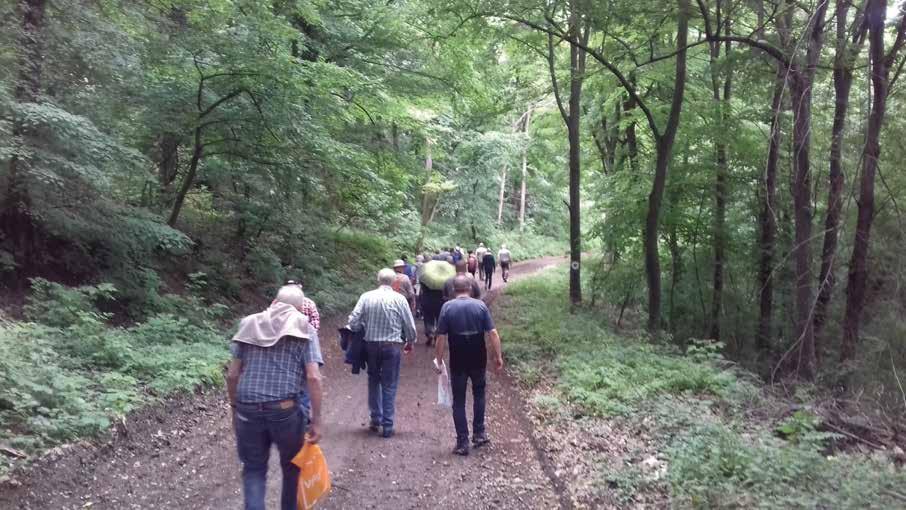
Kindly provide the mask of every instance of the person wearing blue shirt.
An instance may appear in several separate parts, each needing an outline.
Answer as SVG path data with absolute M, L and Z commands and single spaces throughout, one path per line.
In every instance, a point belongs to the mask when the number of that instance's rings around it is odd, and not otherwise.
M 449 368 L 453 397 L 452 413 L 456 434 L 456 445 L 452 453 L 459 455 L 469 455 L 469 431 L 465 410 L 466 390 L 468 382 L 472 382 L 473 404 L 472 446 L 478 448 L 491 442 L 485 429 L 487 347 L 486 336 L 490 339 L 495 368 L 499 372 L 503 367 L 500 337 L 495 327 L 488 308 L 483 301 L 470 297 L 472 282 L 468 276 L 460 274 L 454 278 L 453 284 L 456 297 L 443 305 L 438 323 L 438 333 L 436 349 L 436 361 L 443 360 L 445 344 L 449 343 Z

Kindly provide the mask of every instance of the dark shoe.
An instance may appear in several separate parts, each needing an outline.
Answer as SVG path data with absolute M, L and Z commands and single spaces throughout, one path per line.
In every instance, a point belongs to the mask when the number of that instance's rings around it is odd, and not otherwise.
M 382 437 L 385 438 L 391 438 L 395 433 L 394 429 L 392 428 L 385 427 L 383 430 Z
M 469 448 L 468 443 L 462 442 L 457 444 L 452 453 L 456 455 L 465 456 L 469 455 Z
M 379 424 L 373 423 L 371 423 L 368 428 L 372 432 L 378 432 L 380 427 Z
M 482 433 L 483 434 L 478 434 L 473 436 L 472 440 L 472 444 L 474 448 L 478 448 L 486 445 L 490 443 L 490 440 L 486 434 Z

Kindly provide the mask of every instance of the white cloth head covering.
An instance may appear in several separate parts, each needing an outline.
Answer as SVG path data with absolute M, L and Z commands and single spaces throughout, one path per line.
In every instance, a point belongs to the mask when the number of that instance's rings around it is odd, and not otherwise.
M 393 266 L 394 268 L 399 267 L 405 267 L 406 264 L 405 263 L 402 259 L 397 259 L 396 261 L 395 259 Z
M 299 311 L 292 305 L 278 302 L 273 304 L 265 311 L 250 315 L 242 319 L 237 332 L 231 340 L 261 347 L 271 347 L 284 337 L 289 336 L 302 339 L 311 339 L 314 331 L 307 316 Z

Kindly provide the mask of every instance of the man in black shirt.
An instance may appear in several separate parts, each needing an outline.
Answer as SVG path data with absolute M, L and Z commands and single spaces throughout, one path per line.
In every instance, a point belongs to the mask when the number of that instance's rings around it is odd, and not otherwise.
M 493 275 L 494 271 L 496 267 L 496 261 L 494 256 L 490 250 L 483 256 L 481 263 L 484 271 L 486 285 L 486 289 L 490 290 L 492 285 Z
M 490 442 L 485 430 L 485 409 L 486 371 L 488 350 L 485 341 L 485 333 L 490 337 L 495 367 L 499 372 L 503 367 L 500 338 L 485 302 L 470 297 L 471 283 L 467 275 L 457 275 L 453 282 L 456 298 L 443 305 L 438 323 L 436 353 L 437 361 L 443 359 L 446 340 L 449 336 L 450 354 L 449 365 L 453 398 L 452 412 L 457 436 L 456 448 L 452 452 L 459 455 L 469 455 L 469 432 L 465 409 L 466 388 L 471 378 L 473 395 L 473 418 L 472 447 L 480 447 Z

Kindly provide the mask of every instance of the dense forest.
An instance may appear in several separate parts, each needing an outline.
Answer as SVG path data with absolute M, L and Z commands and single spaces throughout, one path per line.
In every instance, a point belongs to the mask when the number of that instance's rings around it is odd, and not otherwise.
M 517 259 L 569 253 L 569 300 L 573 313 L 594 307 L 615 328 L 645 331 L 651 341 L 685 349 L 705 341 L 767 382 L 798 381 L 841 395 L 858 395 L 901 417 L 906 399 L 897 370 L 906 370 L 905 218 L 906 174 L 899 167 L 905 130 L 900 78 L 906 63 L 906 23 L 902 3 L 884 0 L 470 1 L 269 0 L 18 0 L 0 4 L 0 268 L 6 312 L 0 339 L 0 439 L 38 430 L 38 445 L 109 425 L 106 416 L 130 410 L 141 386 L 170 373 L 159 394 L 217 377 L 217 323 L 233 309 L 255 307 L 286 278 L 302 278 L 329 311 L 344 312 L 377 268 L 397 258 L 452 245 L 507 244 Z M 107 365 L 118 378 L 91 413 L 62 401 L 93 380 L 85 368 Z M 172 376 L 185 358 L 176 344 L 193 336 L 212 339 L 194 354 L 197 364 Z M 118 358 L 124 343 L 166 361 Z M 65 352 L 64 372 L 28 371 Z M 42 337 L 40 356 L 22 351 L 15 338 Z

